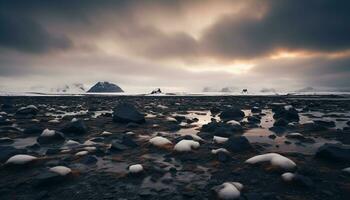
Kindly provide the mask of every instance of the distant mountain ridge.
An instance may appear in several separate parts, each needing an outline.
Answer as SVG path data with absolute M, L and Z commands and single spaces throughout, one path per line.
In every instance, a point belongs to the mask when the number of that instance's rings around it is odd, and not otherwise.
M 124 92 L 119 86 L 113 83 L 111 83 L 106 81 L 102 81 L 104 82 L 99 82 L 97 83 L 93 86 L 86 92 L 90 93 L 119 93 Z

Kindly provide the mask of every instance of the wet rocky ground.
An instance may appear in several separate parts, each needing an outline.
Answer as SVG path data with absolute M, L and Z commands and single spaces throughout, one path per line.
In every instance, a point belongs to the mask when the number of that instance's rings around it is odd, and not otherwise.
M 230 97 L 200 96 L 196 97 L 164 96 L 52 96 L 50 97 L 0 97 L 0 199 L 165 199 L 219 199 L 220 184 L 227 182 L 238 182 L 243 185 L 238 198 L 252 200 L 269 199 L 350 199 L 350 169 L 346 170 L 350 165 L 350 98 L 345 96 L 252 96 Z M 265 153 L 277 153 L 293 161 L 297 167 L 288 169 L 265 162 L 253 165 L 245 162 L 248 158 Z M 51 169 L 58 166 L 63 166 L 70 171 L 66 174 L 58 173 Z M 280 177 L 286 172 L 292 172 L 297 178 L 285 180 Z M 142 169 L 134 172 L 129 166 L 140 164 Z M 181 141 L 190 141 L 190 146 L 176 145 Z M 154 137 L 161 138 L 156 144 L 149 141 Z

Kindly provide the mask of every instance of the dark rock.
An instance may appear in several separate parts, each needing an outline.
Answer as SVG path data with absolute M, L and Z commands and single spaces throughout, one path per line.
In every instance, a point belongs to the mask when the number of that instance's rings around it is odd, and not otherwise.
M 2 126 L 6 125 L 10 125 L 13 123 L 11 121 L 2 116 L 0 116 L 0 125 Z
M 54 186 L 58 183 L 64 181 L 62 180 L 66 179 L 66 176 L 62 176 L 56 173 L 48 171 L 44 171 L 44 172 L 39 173 L 34 179 L 33 181 L 35 186 L 40 187 L 45 187 Z
M 1 110 L 7 110 L 5 111 L 9 110 L 12 110 L 14 108 L 12 104 L 10 103 L 12 102 L 4 102 L 1 106 Z
M 111 92 L 115 93 L 124 92 L 120 87 L 112 83 L 106 82 L 107 81 L 103 82 L 99 82 L 97 83 L 86 92 L 91 93 L 111 93 Z
M 123 104 L 120 104 L 114 109 L 113 114 L 113 120 L 114 122 L 123 123 L 127 123 L 131 122 L 138 123 L 144 123 L 145 121 L 144 115 L 139 112 L 133 105 L 125 103 L 121 103 Z
M 287 120 L 280 118 L 282 119 L 278 119 L 274 122 L 273 126 L 286 127 L 288 125 L 288 121 L 285 121 Z
M 149 94 L 161 94 L 162 92 L 160 88 L 158 88 L 154 90 Z
M 252 109 L 251 107 L 251 112 L 254 113 L 260 113 L 263 111 L 261 109 L 257 107 L 253 107 Z
M 336 126 L 335 122 L 333 121 L 318 120 L 314 120 L 314 123 L 321 126 L 326 127 L 327 127 L 331 128 Z
M 137 147 L 138 145 L 132 138 L 131 136 L 127 135 L 123 135 L 122 139 L 121 144 L 125 145 L 129 147 Z
M 175 119 L 179 122 L 185 121 L 186 119 L 186 117 L 184 116 L 174 116 Z
M 126 127 L 131 129 L 134 128 L 138 128 L 140 125 L 136 123 L 132 122 L 131 122 L 127 124 Z
M 215 107 L 214 107 L 210 109 L 211 114 L 214 115 L 218 114 L 221 110 L 219 108 Z
M 6 138 L 0 138 L 0 144 L 11 144 L 15 141 L 13 139 L 5 137 Z
M 276 137 L 276 135 L 272 134 L 268 136 L 270 139 L 275 139 Z
M 292 143 L 291 142 L 286 140 L 286 141 L 283 142 L 288 145 Z
M 303 187 L 310 188 L 314 186 L 314 185 L 313 181 L 309 178 L 305 176 L 299 174 L 295 174 L 295 175 L 292 180 L 291 183 L 292 184 Z
M 111 150 L 114 151 L 123 151 L 128 149 L 128 147 L 120 143 L 122 142 L 118 140 L 114 140 L 116 141 L 112 141 L 111 146 Z
M 260 119 L 258 117 L 254 116 L 248 116 L 248 118 L 247 119 L 249 123 L 255 124 L 260 123 Z
M 244 112 L 237 108 L 230 108 L 228 109 L 227 109 L 221 112 L 219 116 L 220 116 L 221 119 L 225 121 L 234 120 L 241 120 L 243 119 L 245 115 Z
M 87 128 L 83 120 L 78 119 L 70 122 L 64 125 L 60 132 L 62 132 L 66 134 L 85 134 L 87 132 Z
M 49 148 L 48 150 L 47 148 L 46 155 L 54 155 L 60 153 L 61 150 L 57 148 Z
M 280 108 L 274 110 L 275 113 L 273 117 L 275 118 L 273 119 L 278 119 L 282 118 L 289 122 L 292 121 L 299 121 L 299 118 L 298 111 L 294 108 L 285 109 L 284 107 Z
M 61 143 L 65 141 L 65 137 L 64 137 L 63 133 L 56 131 L 55 130 L 55 134 L 51 136 L 39 136 L 37 139 L 37 141 L 40 145 L 45 144 L 57 143 Z
M 30 106 L 23 107 L 18 109 L 16 113 L 16 114 L 21 115 L 35 115 L 39 112 L 38 111 L 37 107 L 36 107 L 32 105 L 28 105 Z
M 35 151 L 40 149 L 41 148 L 40 144 L 36 143 L 34 144 L 33 144 L 29 146 L 27 146 L 27 149 L 34 150 Z
M 30 126 L 29 126 L 25 128 L 24 129 L 23 133 L 26 134 L 30 135 L 31 134 L 38 134 L 43 132 L 44 128 L 40 126 L 36 125 L 32 125 Z
M 87 155 L 80 159 L 80 163 L 87 165 L 91 165 L 97 163 L 98 160 L 97 160 L 96 156 L 91 155 Z
M 213 121 L 214 122 L 211 122 L 202 126 L 201 131 L 204 132 L 213 133 L 211 134 L 223 137 L 229 137 L 235 134 L 236 133 L 240 133 L 244 130 L 243 129 L 241 125 L 233 125 L 221 122 L 217 122 Z
M 17 149 L 11 146 L 0 146 L 0 162 L 3 163 L 9 159 L 11 157 L 17 154 L 25 154 L 26 152 L 26 150 L 22 149 Z
M 182 127 L 178 124 L 174 123 L 170 123 L 166 125 L 167 131 L 171 132 L 175 132 L 180 130 L 181 128 Z
M 220 152 L 217 152 L 216 156 L 217 156 L 218 161 L 222 162 L 226 162 L 230 160 L 231 158 L 228 154 L 222 151 L 218 151 Z
M 308 131 L 322 131 L 327 130 L 327 127 L 321 126 L 320 124 L 314 123 L 306 123 L 304 124 L 303 124 L 300 126 L 303 130 Z
M 344 162 L 350 162 L 350 147 L 347 147 L 340 144 L 324 144 L 324 145 L 320 147 L 316 153 L 315 157 L 329 161 Z
M 251 144 L 249 142 L 246 137 L 242 136 L 231 136 L 224 144 L 225 148 L 230 151 L 233 152 L 238 152 L 245 151 L 253 149 L 252 148 Z
M 286 128 L 284 127 L 278 126 L 274 126 L 268 129 L 278 134 L 280 134 L 286 132 Z

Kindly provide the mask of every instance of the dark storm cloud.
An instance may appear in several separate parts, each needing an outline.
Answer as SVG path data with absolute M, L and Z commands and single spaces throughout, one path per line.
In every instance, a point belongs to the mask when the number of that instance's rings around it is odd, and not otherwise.
M 130 52 L 142 53 L 144 57 L 175 58 L 182 58 L 186 56 L 223 57 L 227 59 L 245 58 L 247 59 L 267 55 L 281 49 L 292 50 L 301 50 L 330 52 L 350 49 L 350 27 L 348 23 L 350 19 L 350 1 L 344 0 L 275 0 L 245 1 L 259 6 L 244 9 L 238 14 L 223 17 L 206 30 L 198 41 L 185 32 L 186 30 L 171 34 L 162 32 L 156 27 L 144 27 L 138 22 L 143 20 L 134 16 L 151 8 L 164 15 L 174 14 L 174 17 L 181 17 L 181 7 L 204 3 L 203 1 L 145 1 L 121 0 L 115 1 L 75 0 L 45 1 L 33 0 L 29 1 L 23 0 L 0 0 L 0 46 L 26 52 L 43 52 L 55 49 L 68 49 L 74 45 L 69 33 L 61 32 L 53 33 L 48 31 L 46 26 L 55 26 L 55 23 L 81 27 L 84 32 L 74 34 L 89 34 L 85 32 L 94 32 L 103 25 L 101 32 L 107 29 L 123 29 L 127 27 L 134 32 L 139 31 L 139 45 L 130 45 Z M 106 20 L 102 15 L 114 14 L 114 21 L 119 21 L 117 26 L 106 24 Z M 130 39 L 132 34 L 123 34 L 123 38 Z M 146 35 L 141 35 L 145 29 L 154 29 L 151 31 L 147 30 Z M 262 12 L 258 18 L 255 12 Z M 221 1 L 216 1 L 219 5 Z
M 263 75 L 270 78 L 270 80 L 273 76 L 275 80 L 279 78 L 282 80 L 294 80 L 295 83 L 300 82 L 304 85 L 316 87 L 326 87 L 343 88 L 350 89 L 350 57 L 336 58 L 313 57 L 311 58 L 293 59 L 289 59 L 284 61 L 278 60 L 269 60 L 262 62 L 258 65 L 254 71 L 254 73 L 258 74 Z M 281 81 L 277 84 L 285 85 L 285 82 Z
M 21 16 L 5 16 L 0 13 L 0 46 L 7 48 L 14 49 L 20 51 L 32 53 L 38 53 L 47 52 L 54 49 L 66 49 L 72 47 L 72 41 L 64 36 L 56 36 L 52 35 L 45 30 L 42 26 L 29 18 L 25 18 Z
M 267 11 L 261 17 L 253 17 L 248 9 L 245 17 L 226 16 L 220 20 L 214 25 L 208 29 L 202 39 L 206 50 L 210 53 L 229 58 L 238 57 L 248 58 L 266 55 L 280 49 L 295 50 L 303 50 L 329 52 L 349 49 L 350 45 L 350 28 L 349 24 L 350 18 L 350 1 L 346 0 L 306 0 L 264 0 Z

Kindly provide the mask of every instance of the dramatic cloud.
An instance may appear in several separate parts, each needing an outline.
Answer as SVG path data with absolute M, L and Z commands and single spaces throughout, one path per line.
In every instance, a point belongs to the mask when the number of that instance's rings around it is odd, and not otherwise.
M 0 14 L 0 46 L 7 48 L 14 49 L 20 51 L 32 53 L 45 53 L 54 49 L 67 49 L 72 46 L 72 42 L 67 37 L 61 36 L 56 36 L 52 35 L 45 30 L 41 25 L 27 18 L 19 16 L 4 16 Z
M 271 54 L 280 50 L 292 50 L 322 51 L 326 52 L 339 51 L 349 49 L 350 45 L 350 26 L 348 26 L 350 18 L 350 2 L 345 0 L 336 1 L 326 0 L 310 0 L 306 1 L 300 0 L 262 0 L 266 3 L 261 16 L 254 16 L 256 13 L 247 14 L 241 18 L 233 16 L 225 16 L 210 28 L 205 34 L 202 39 L 206 49 L 211 53 L 231 59 L 238 57 L 248 58 L 267 55 Z
M 100 80 L 107 80 L 121 84 L 125 88 L 135 91 L 149 90 L 153 87 L 162 87 L 174 90 L 199 91 L 206 86 L 255 88 L 259 91 L 262 87 L 289 90 L 307 86 L 343 89 L 350 86 L 350 75 L 349 71 L 350 57 L 350 2 L 345 0 L 203 0 L 147 0 L 143 1 L 131 0 L 62 0 L 58 1 L 22 0 L 0 0 L 0 90 L 11 90 L 39 85 L 44 82 L 48 88 L 67 82 L 80 82 L 90 84 Z M 9 86 L 9 79 L 16 80 Z

